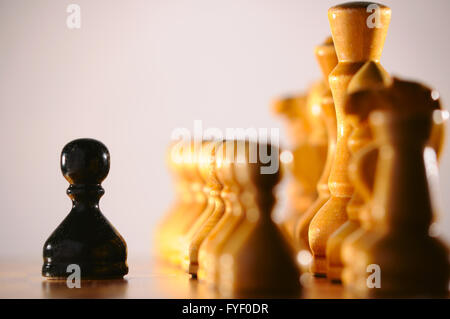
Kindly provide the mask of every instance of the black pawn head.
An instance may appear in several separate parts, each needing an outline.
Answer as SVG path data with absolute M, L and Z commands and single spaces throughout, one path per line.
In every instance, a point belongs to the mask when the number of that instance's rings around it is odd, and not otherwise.
M 94 139 L 82 138 L 69 142 L 63 149 L 61 155 L 61 169 L 64 176 L 70 184 L 93 185 L 98 185 L 105 179 L 109 172 L 110 166 L 110 155 L 106 146 L 102 143 Z

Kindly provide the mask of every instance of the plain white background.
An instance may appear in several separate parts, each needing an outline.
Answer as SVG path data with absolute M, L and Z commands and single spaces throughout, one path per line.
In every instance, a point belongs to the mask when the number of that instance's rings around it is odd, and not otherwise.
M 101 202 L 102 211 L 127 240 L 130 256 L 151 254 L 151 232 L 169 205 L 173 194 L 165 163 L 165 153 L 172 131 L 179 127 L 193 128 L 194 120 L 202 120 L 205 127 L 268 127 L 283 127 L 282 122 L 270 114 L 270 101 L 278 95 L 302 90 L 321 76 L 312 49 L 329 35 L 327 8 L 340 2 L 325 0 L 265 0 L 116 1 L 96 0 L 46 1 L 0 0 L 0 129 L 1 153 L 0 178 L 0 260 L 12 255 L 40 256 L 44 241 L 70 211 L 70 199 L 64 194 L 68 185 L 60 173 L 59 162 L 60 151 L 67 142 L 80 137 L 92 137 L 103 141 L 110 150 L 112 162 L 110 174 L 104 183 L 106 193 Z M 391 74 L 422 81 L 440 91 L 444 105 L 450 101 L 450 61 L 449 57 L 450 4 L 448 0 L 397 0 L 383 2 L 393 9 L 392 21 L 381 62 Z M 441 164 L 441 179 L 444 209 L 440 217 L 441 232 L 450 240 L 450 195 L 450 149 L 448 145 Z M 66 8 L 71 2 L 81 6 L 81 29 L 70 30 L 66 26 Z

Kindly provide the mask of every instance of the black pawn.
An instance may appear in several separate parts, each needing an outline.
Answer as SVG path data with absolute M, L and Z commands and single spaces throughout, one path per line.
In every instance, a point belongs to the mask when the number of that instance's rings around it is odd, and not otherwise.
M 52 278 L 65 278 L 72 273 L 67 271 L 67 266 L 71 264 L 77 264 L 81 271 L 81 279 L 100 279 L 121 278 L 128 273 L 128 267 L 126 262 L 127 254 L 127 249 L 125 241 L 117 231 L 102 214 L 99 208 L 99 199 L 105 193 L 100 183 L 107 177 L 110 167 L 110 157 L 109 152 L 105 145 L 95 139 L 77 139 L 67 144 L 63 149 L 61 155 L 61 169 L 64 176 L 70 184 L 67 193 L 72 200 L 73 205 L 69 214 L 45 242 L 43 251 L 44 263 L 42 269 L 42 276 Z

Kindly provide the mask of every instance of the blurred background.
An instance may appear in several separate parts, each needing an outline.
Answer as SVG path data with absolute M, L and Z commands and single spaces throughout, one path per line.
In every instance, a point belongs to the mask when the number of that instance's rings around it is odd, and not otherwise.
M 66 143 L 79 137 L 93 137 L 105 143 L 111 152 L 111 171 L 104 183 L 106 193 L 100 203 L 104 214 L 126 239 L 130 257 L 151 255 L 153 230 L 169 206 L 174 193 L 165 163 L 165 153 L 173 130 L 182 127 L 193 130 L 194 120 L 202 120 L 203 127 L 232 128 L 281 128 L 282 142 L 286 141 L 282 122 L 271 115 L 270 104 L 274 97 L 304 90 L 321 75 L 312 50 L 330 34 L 326 10 L 341 1 L 317 0 L 312 1 L 300 0 L 147 0 L 69 0 L 0 0 L 0 126 L 1 154 L 0 179 L 0 261 L 15 256 L 40 257 L 44 241 L 70 211 L 71 203 L 65 192 L 68 186 L 60 171 L 59 160 L 61 150 Z M 393 9 L 392 19 L 381 63 L 389 73 L 421 81 L 440 91 L 444 107 L 450 104 L 450 43 L 448 35 L 450 28 L 450 0 L 387 0 L 382 2 Z M 443 209 L 439 217 L 440 234 L 450 243 L 450 197 L 446 194 L 450 186 L 450 145 L 446 146 L 441 165 L 441 178 Z M 66 24 L 68 4 L 78 4 L 81 9 L 81 29 L 69 29 Z

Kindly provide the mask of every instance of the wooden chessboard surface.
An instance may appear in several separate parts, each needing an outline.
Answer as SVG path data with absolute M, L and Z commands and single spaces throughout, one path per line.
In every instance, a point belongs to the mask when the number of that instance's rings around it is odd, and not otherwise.
M 138 258 L 127 261 L 131 272 L 122 280 L 82 281 L 81 288 L 67 288 L 65 281 L 49 280 L 43 278 L 40 274 L 41 262 L 40 257 L 34 258 L 16 258 L 8 260 L 0 260 L 0 298 L 34 298 L 38 299 L 45 298 L 121 298 L 144 299 L 160 298 L 165 299 L 197 299 L 222 298 L 217 292 L 200 282 L 191 279 L 188 275 L 177 269 L 160 263 L 148 258 Z M 308 285 L 304 290 L 302 297 L 310 299 L 333 299 L 350 298 L 341 285 L 333 284 L 322 278 L 310 278 L 306 281 Z

